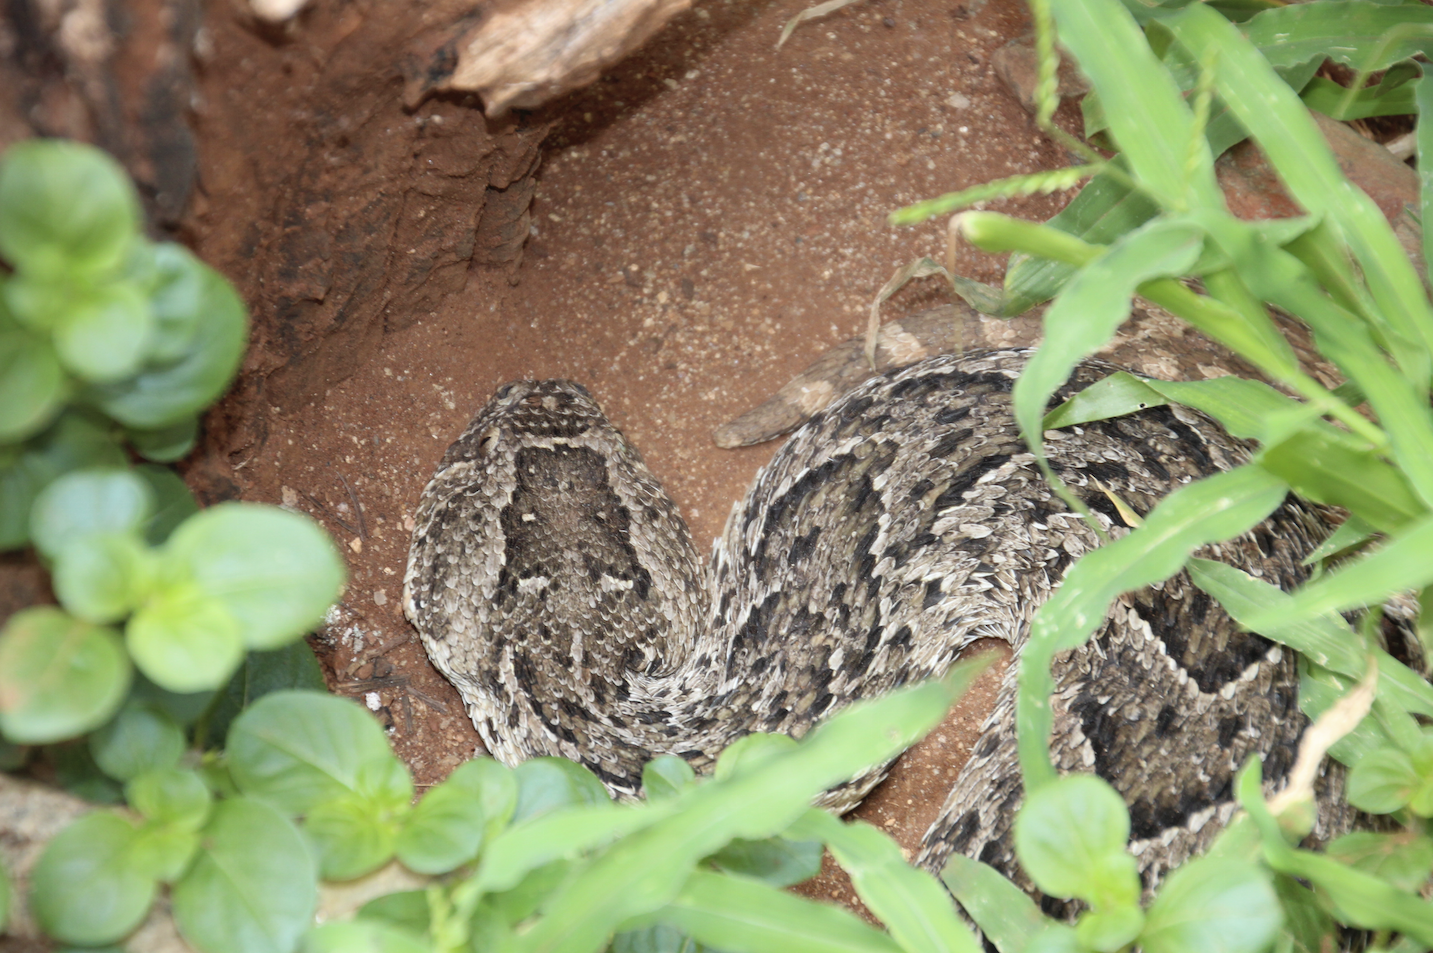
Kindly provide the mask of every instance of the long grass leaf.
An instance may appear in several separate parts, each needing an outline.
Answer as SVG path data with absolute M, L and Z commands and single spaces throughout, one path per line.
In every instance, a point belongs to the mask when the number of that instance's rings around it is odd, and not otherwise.
M 1025 953 L 1034 939 L 1049 930 L 1069 930 L 1067 926 L 1044 916 L 1031 898 L 990 866 L 959 854 L 951 856 L 941 875 L 945 885 L 1000 953 Z
M 1326 2 L 1290 5 L 1258 14 L 1242 24 L 1241 31 L 1274 67 L 1284 67 L 1326 58 L 1360 70 L 1380 70 L 1429 49 L 1430 37 L 1410 35 L 1395 38 L 1394 42 L 1385 44 L 1382 39 L 1393 29 L 1413 24 L 1433 25 L 1433 9 L 1420 5 L 1378 3 L 1371 0 L 1347 0 L 1343 2 Z

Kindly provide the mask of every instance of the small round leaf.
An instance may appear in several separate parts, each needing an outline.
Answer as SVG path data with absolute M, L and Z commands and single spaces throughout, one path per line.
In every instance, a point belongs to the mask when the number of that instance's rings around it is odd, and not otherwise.
M 45 933 L 63 942 L 91 946 L 113 943 L 130 933 L 144 918 L 155 896 L 156 881 L 136 866 L 131 850 L 136 838 L 135 827 L 117 814 L 96 811 L 77 820 L 49 842 L 33 871 L 31 886 L 31 910 Z
M 1039 888 L 1053 897 L 1091 899 L 1113 887 L 1116 893 L 1126 892 L 1117 885 L 1100 883 L 1092 872 L 1108 870 L 1112 876 L 1120 876 L 1107 859 L 1109 855 L 1122 855 L 1129 835 L 1129 811 L 1117 792 L 1105 781 L 1093 775 L 1071 774 L 1049 783 L 1029 794 L 1015 821 L 1015 847 L 1021 863 Z
M 121 533 L 140 529 L 152 510 L 152 497 L 148 485 L 139 476 L 126 469 L 96 468 L 67 473 L 55 479 L 39 493 L 32 508 L 30 530 L 35 546 L 49 558 L 57 558 L 61 549 L 72 541 L 94 533 L 109 532 Z
M 352 701 L 317 692 L 303 691 L 277 691 L 264 696 L 235 719 L 228 734 L 227 752 L 232 776 L 239 789 L 249 796 L 260 798 L 292 815 L 304 814 L 316 804 L 358 791 L 367 765 L 394 758 L 381 726 L 363 709 Z
M 243 798 L 219 802 L 201 837 L 201 848 L 191 867 L 172 888 L 173 911 L 181 933 L 192 945 L 209 953 L 290 953 L 310 924 L 317 904 L 317 867 L 304 839 L 289 820 L 265 804 Z
M 223 604 L 238 622 L 244 643 L 250 649 L 271 650 L 291 641 L 319 623 L 344 586 L 344 564 L 328 535 L 309 518 L 277 507 L 255 504 L 225 503 L 201 512 L 176 529 L 164 550 L 164 560 L 176 573 L 183 572 L 205 595 Z
M 376 808 L 370 799 L 351 794 L 320 802 L 309 811 L 302 827 L 318 851 L 321 876 L 326 880 L 340 881 L 353 879 L 370 872 L 388 861 L 394 854 L 399 826 L 392 814 Z
M 68 611 L 82 620 L 103 624 L 122 620 L 149 592 L 155 561 L 151 552 L 134 531 L 121 533 L 105 532 L 72 539 L 61 548 L 55 559 L 52 582 L 57 598 Z
M 141 367 L 153 328 L 154 319 L 147 302 L 135 288 L 127 283 L 112 283 L 77 296 L 54 328 L 54 342 L 57 353 L 64 367 L 82 380 L 96 384 L 113 383 L 133 376 Z
M 184 736 L 179 727 L 163 712 L 148 706 L 129 704 L 115 719 L 92 734 L 87 742 L 97 765 L 109 776 L 121 781 L 131 781 L 146 772 L 172 768 L 177 763 L 185 748 Z
M 68 395 L 68 383 L 54 351 L 48 342 L 24 330 L 0 331 L 0 443 L 18 442 L 39 432 L 57 415 Z
M 594 805 L 610 802 L 610 795 L 595 774 L 580 764 L 559 757 L 537 757 L 523 762 L 513 769 L 518 788 L 516 805 L 512 821 L 515 824 L 561 807 Z
M 1378 814 L 1392 813 L 1406 805 L 1419 785 L 1420 780 L 1408 755 L 1398 749 L 1390 747 L 1372 751 L 1355 763 L 1349 773 L 1347 795 L 1349 802 L 1362 810 Z
M 164 463 L 180 460 L 190 452 L 196 444 L 199 430 L 198 417 L 186 417 L 169 426 L 156 429 L 127 429 L 126 434 L 127 441 L 147 460 Z
M 481 801 L 473 796 L 473 792 L 461 784 L 454 784 L 451 779 L 429 790 L 408 816 L 398 836 L 396 847 L 399 860 L 410 869 L 418 873 L 434 875 L 448 872 L 476 858 L 485 838 L 486 820 Z
M 18 744 L 47 744 L 82 734 L 108 721 L 119 707 L 130 685 L 131 669 L 115 631 L 83 622 L 51 607 L 35 607 L 14 614 L 0 633 L 0 734 Z
M 1269 948 L 1284 921 L 1277 895 L 1265 874 L 1254 864 L 1240 859 L 1207 857 L 1190 861 L 1169 876 L 1149 909 L 1139 945 L 1148 953 L 1256 953 Z
M 642 770 L 643 792 L 648 801 L 662 800 L 675 796 L 695 783 L 695 772 L 685 760 L 674 755 L 662 755 L 647 763 Z
M 150 361 L 161 364 L 179 360 L 188 352 L 201 325 L 209 317 L 206 313 L 206 267 L 183 246 L 169 241 L 152 246 L 156 283 L 151 295 L 150 304 L 156 319 L 155 335 L 150 350 Z
M 161 590 L 132 616 L 126 626 L 126 645 L 138 668 L 153 682 L 172 692 L 187 693 L 222 687 L 245 656 L 239 624 L 225 605 L 217 600 L 199 593 L 191 586 L 182 585 Z
M 182 830 L 198 831 L 209 817 L 213 796 L 198 774 L 191 770 L 170 767 L 153 769 L 136 776 L 125 786 L 126 801 L 149 820 L 163 823 Z
M 0 253 L 14 268 L 56 276 L 73 272 L 95 272 L 114 268 L 124 260 L 131 242 L 138 236 L 139 200 L 123 168 L 110 156 L 94 147 L 71 141 L 38 139 L 12 145 L 0 161 Z

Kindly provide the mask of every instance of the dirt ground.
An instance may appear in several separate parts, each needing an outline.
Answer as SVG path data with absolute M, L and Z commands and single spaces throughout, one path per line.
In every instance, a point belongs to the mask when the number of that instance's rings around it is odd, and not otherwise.
M 519 122 L 553 124 L 537 179 L 527 253 L 514 273 L 474 269 L 464 286 L 405 329 L 391 330 L 316 402 L 295 408 L 249 407 L 265 420 L 229 448 L 233 482 L 242 498 L 285 504 L 318 518 L 344 546 L 352 581 L 320 651 L 334 668 L 333 690 L 365 700 L 390 727 L 392 740 L 421 783 L 435 783 L 481 746 L 456 694 L 432 669 L 399 607 L 409 528 L 419 493 L 446 447 L 499 384 L 514 378 L 566 377 L 583 382 L 645 456 L 706 547 L 776 444 L 732 452 L 713 447 L 710 430 L 762 400 L 829 346 L 861 329 L 870 300 L 895 268 L 918 256 L 944 254 L 941 225 L 893 230 L 884 216 L 904 204 L 990 179 L 1064 164 L 1061 152 L 1041 134 L 991 70 L 991 53 L 1027 28 L 1023 6 L 1009 1 L 881 0 L 860 3 L 800 29 L 780 52 L 773 47 L 783 22 L 806 5 L 800 0 L 764 3 L 707 0 L 679 18 L 640 54 L 591 87 Z M 905 784 L 889 785 L 862 810 L 912 847 L 935 814 L 992 697 L 996 675 L 987 673 L 982 689 L 931 742 L 934 751 L 904 761 Z M 486 123 L 480 111 L 447 101 L 429 106 L 429 122 Z M 964 268 L 972 278 L 998 281 L 1000 262 L 973 252 Z M 891 315 L 942 300 L 932 288 L 900 296 Z M 1060 198 L 1031 199 L 1017 212 L 1041 220 L 1059 208 Z M 816 891 L 844 899 L 846 887 L 823 882 Z

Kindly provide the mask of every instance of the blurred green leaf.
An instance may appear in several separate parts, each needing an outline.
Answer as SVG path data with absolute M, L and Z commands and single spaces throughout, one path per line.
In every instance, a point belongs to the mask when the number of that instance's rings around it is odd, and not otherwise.
M 201 592 L 192 584 L 173 586 L 160 582 L 151 596 L 126 623 L 126 645 L 137 667 L 150 679 L 167 690 L 178 693 L 191 693 L 221 687 L 230 677 L 245 655 L 240 623 L 222 602 Z
M 68 410 L 42 433 L 23 444 L 18 460 L 0 464 L 0 550 L 17 548 L 28 542 L 32 505 L 39 492 L 56 477 L 71 470 L 89 467 L 122 468 L 127 464 L 127 457 L 104 424 L 88 414 Z
M 1379 833 L 1368 831 L 1357 831 L 1337 838 L 1328 845 L 1327 852 L 1330 857 L 1384 880 L 1410 893 L 1416 893 L 1427 881 L 1433 866 L 1433 839 L 1418 831 L 1403 830 L 1391 833 Z
M 206 310 L 211 292 L 206 283 L 206 268 L 187 248 L 172 242 L 160 242 L 152 246 L 155 283 L 148 302 L 155 319 L 155 332 L 149 352 L 149 360 L 158 365 L 182 359 L 191 348 L 198 332 L 204 322 L 212 319 Z
M 649 800 L 658 800 L 677 795 L 695 782 L 695 772 L 686 761 L 674 755 L 662 755 L 650 761 L 644 766 L 642 774 L 644 796 Z
M 133 778 L 126 786 L 126 799 L 132 808 L 138 811 L 149 820 L 163 823 L 187 831 L 197 831 L 204 826 L 210 814 L 213 799 L 207 787 L 193 770 L 169 767 L 151 769 Z
M 265 804 L 246 798 L 220 801 L 203 833 L 200 852 L 187 873 L 174 886 L 171 893 L 176 924 L 187 941 L 209 953 L 290 953 L 311 924 L 317 901 L 317 868 L 299 831 L 283 816 Z
M 62 942 L 85 946 L 113 943 L 130 933 L 145 918 L 156 892 L 156 881 L 137 868 L 132 851 L 136 835 L 135 828 L 120 815 L 101 810 L 80 818 L 49 841 L 31 874 L 30 911 L 46 934 Z
M 148 593 L 153 575 L 154 561 L 152 554 L 133 531 L 96 533 L 68 541 L 56 555 L 52 571 L 52 585 L 56 596 L 65 609 L 81 620 L 102 624 L 117 622 L 125 617 Z
M 428 953 L 432 948 L 422 935 L 385 923 L 360 918 L 352 921 L 325 923 L 311 929 L 304 937 L 300 948 L 303 953 Z
M 659 920 L 682 930 L 704 944 L 721 949 L 749 951 L 753 953 L 895 953 L 902 948 L 887 935 L 873 928 L 842 908 L 815 903 L 759 882 L 694 870 L 671 903 L 657 913 Z
M 107 722 L 123 700 L 130 682 L 130 665 L 113 630 L 77 620 L 52 607 L 33 607 L 13 614 L 0 632 L 0 732 L 12 742 L 24 744 L 48 744 L 81 734 Z
M 69 385 L 52 346 L 41 338 L 19 328 L 10 330 L 0 330 L 0 443 L 16 442 L 34 435 L 50 423 L 59 412 L 68 396 Z
M 346 794 L 319 802 L 309 810 L 303 824 L 304 832 L 317 851 L 320 875 L 326 880 L 337 881 L 350 880 L 371 872 L 392 858 L 397 843 L 399 824 L 390 805 L 377 805 L 372 798 L 354 794 Z
M 1412 24 L 1433 25 L 1433 11 L 1419 5 L 1389 4 L 1359 0 L 1339 0 L 1316 4 L 1291 4 L 1261 13 L 1243 24 L 1243 33 L 1273 66 L 1286 66 L 1327 57 L 1354 69 L 1381 70 L 1399 61 L 1428 50 L 1433 44 L 1427 35 L 1409 32 L 1391 37 L 1395 42 L 1385 44 L 1384 37 L 1396 28 Z
M 135 377 L 120 382 L 92 387 L 88 393 L 100 409 L 128 427 L 144 429 L 164 428 L 197 415 L 224 392 L 236 372 L 247 342 L 248 326 L 246 309 L 231 286 L 222 276 L 201 264 L 202 286 L 199 309 L 203 317 L 182 355 L 173 360 L 148 363 Z
M 143 527 L 144 539 L 153 547 L 163 543 L 177 526 L 190 516 L 199 512 L 199 507 L 188 487 L 172 468 L 150 464 L 141 464 L 132 471 L 149 485 L 155 503 L 153 513 Z
M 199 430 L 198 417 L 186 417 L 168 426 L 155 429 L 143 429 L 131 428 L 126 430 L 126 438 L 146 460 L 164 463 L 175 462 L 186 456 L 195 446 Z
M 1216 949 L 1225 953 L 1260 953 L 1272 943 L 1284 920 L 1278 899 L 1266 873 L 1255 864 L 1245 860 L 1225 857 L 1204 857 L 1188 861 L 1169 875 L 1149 909 L 1145 928 L 1139 937 L 1139 946 L 1147 953 L 1203 953 Z
M 393 756 L 382 728 L 366 711 L 352 701 L 314 692 L 285 690 L 264 695 L 234 721 L 228 735 L 227 754 L 234 781 L 245 794 L 262 800 L 292 815 L 303 814 L 317 804 L 358 790 L 363 769 L 373 762 L 390 760 Z
M 1396 532 L 1428 512 L 1399 470 L 1386 464 L 1373 453 L 1350 448 L 1346 438 L 1309 430 L 1300 430 L 1278 442 L 1263 448 L 1257 456 L 1258 464 L 1283 479 L 1300 495 L 1312 501 L 1345 508 L 1373 527 L 1384 532 Z
M 222 605 L 235 618 L 244 645 L 252 649 L 273 649 L 295 639 L 320 622 L 344 586 L 345 567 L 330 537 L 309 518 L 277 507 L 242 503 L 222 503 L 187 520 L 176 529 L 161 552 L 166 571 L 175 579 L 191 579 L 200 593 Z
M 1059 931 L 1068 934 L 1065 945 L 1074 946 L 1073 930 L 1069 926 L 1046 917 L 1026 893 L 987 864 L 959 854 L 952 854 L 941 874 L 941 878 L 960 905 L 1000 953 L 1029 953 L 1038 937 L 1050 931 Z
M 506 830 L 494 837 L 483 850 L 476 883 L 485 893 L 514 889 L 534 870 L 554 862 L 561 862 L 608 843 L 635 830 L 644 828 L 673 813 L 670 802 L 652 806 L 618 805 L 605 801 L 601 803 L 571 805 L 555 808 Z
M 1383 814 L 1391 813 L 1407 805 L 1420 780 L 1408 755 L 1394 748 L 1384 748 L 1366 755 L 1353 766 L 1349 774 L 1347 796 L 1350 803 L 1370 813 Z
M 434 875 L 448 872 L 475 859 L 485 840 L 487 821 L 480 792 L 473 789 L 482 782 L 461 771 L 469 762 L 460 766 L 449 779 L 429 790 L 408 815 L 397 837 L 396 850 L 399 860 L 410 869 L 419 873 Z
M 54 324 L 54 341 L 56 352 L 63 366 L 81 380 L 94 384 L 114 383 L 130 377 L 140 368 L 150 341 L 154 319 L 147 303 L 137 289 L 127 283 L 110 283 L 73 296 L 64 313 Z
M 517 824 L 558 808 L 580 805 L 585 806 L 607 804 L 611 798 L 604 786 L 590 770 L 567 759 L 552 757 L 537 757 L 523 762 L 514 768 L 514 777 L 517 783 L 516 807 L 510 823 Z
M 121 781 L 129 781 L 146 772 L 174 767 L 186 748 L 182 731 L 164 712 L 148 706 L 131 704 L 123 708 L 117 717 L 92 734 L 88 740 L 91 752 L 98 766 L 109 776 Z
M 1433 122 L 1422 122 L 1421 117 L 1433 115 L 1433 84 L 1425 76 L 1414 83 L 1414 94 L 1420 118 L 1414 131 L 1417 155 L 1417 168 L 1419 179 L 1419 198 L 1418 209 L 1421 222 L 1433 222 Z M 1426 280 L 1433 272 L 1433 228 L 1420 229 L 1423 253 L 1421 275 Z
M 610 949 L 610 953 L 705 953 L 712 950 L 677 928 L 660 923 L 637 929 L 620 932 L 614 937 Z
M 1329 80 L 1316 76 L 1301 93 L 1301 97 L 1308 107 L 1334 119 L 1344 121 L 1380 116 L 1407 115 L 1417 113 L 1413 87 L 1407 75 L 1390 82 L 1388 78 L 1373 86 L 1359 90 L 1350 98 L 1348 88 Z
M 709 861 L 720 870 L 727 873 L 754 878 L 780 888 L 803 882 L 819 874 L 824 847 L 820 840 L 774 837 L 760 840 L 735 839 L 710 857 Z
M 426 890 L 411 890 L 384 895 L 370 901 L 359 908 L 357 915 L 360 919 L 384 922 L 407 929 L 421 935 L 429 931 L 431 920 L 431 909 Z
M 67 544 L 92 534 L 104 532 L 122 533 L 140 528 L 151 513 L 153 502 L 148 485 L 131 471 L 120 469 L 89 469 L 68 473 L 55 479 L 40 492 L 33 505 L 30 520 L 30 532 L 37 549 L 54 559 Z
M 92 146 L 62 140 L 36 139 L 13 144 L 0 158 L 0 254 L 15 268 L 55 277 L 73 273 L 94 273 L 118 267 L 138 233 L 140 218 L 138 198 L 123 168 L 111 157 Z
M 1108 904 L 1133 904 L 1139 897 L 1139 883 L 1133 860 L 1125 851 L 1129 835 L 1129 811 L 1117 792 L 1105 781 L 1093 775 L 1071 773 L 1028 793 L 1014 825 L 1014 844 L 1021 863 L 1039 889 L 1052 896 L 1083 899 L 1098 906 Z
M 235 717 L 260 698 L 273 692 L 288 689 L 308 690 L 327 694 L 327 689 L 322 670 L 306 640 L 300 640 L 269 652 L 249 652 L 196 728 L 195 739 L 199 746 L 221 746 Z
M 981 948 L 967 927 L 959 921 L 948 893 L 932 875 L 908 864 L 897 843 L 871 825 L 858 821 L 845 824 L 820 809 L 810 809 L 790 833 L 798 837 L 818 836 L 826 843 L 836 861 L 849 875 L 860 900 L 886 927 L 900 948 L 911 953 L 976 953 Z M 819 870 L 820 854 L 813 857 Z

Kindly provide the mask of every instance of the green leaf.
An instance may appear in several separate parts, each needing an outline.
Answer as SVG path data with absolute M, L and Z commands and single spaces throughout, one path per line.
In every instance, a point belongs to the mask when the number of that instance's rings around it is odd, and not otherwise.
M 173 911 L 181 933 L 191 944 L 210 953 L 290 953 L 310 925 L 317 903 L 317 868 L 301 835 L 286 818 L 265 804 L 245 798 L 219 802 L 203 833 L 202 847 L 193 865 L 172 890 Z
M 1399 470 L 1385 463 L 1372 452 L 1350 447 L 1348 437 L 1322 431 L 1300 430 L 1280 441 L 1264 448 L 1257 457 L 1259 465 L 1285 480 L 1296 493 L 1312 501 L 1345 508 L 1381 532 L 1396 533 L 1428 511 Z
M 175 587 L 160 584 L 150 599 L 138 609 L 126 625 L 126 645 L 136 665 L 151 681 L 173 692 L 188 693 L 221 687 L 244 658 L 244 646 L 239 622 L 223 602 L 198 591 L 192 584 Z
M 431 922 L 431 909 L 426 890 L 411 890 L 384 895 L 370 901 L 359 908 L 357 917 L 363 920 L 383 922 L 404 928 L 421 935 L 428 932 Z
M 162 463 L 175 462 L 186 456 L 196 444 L 199 430 L 198 417 L 186 417 L 168 426 L 155 429 L 130 428 L 126 430 L 126 438 L 145 459 Z
M 160 822 L 147 822 L 138 829 L 130 851 L 132 868 L 147 877 L 164 882 L 173 882 L 185 871 L 200 845 L 200 838 L 196 832 Z
M 193 770 L 169 767 L 151 769 L 135 777 L 126 786 L 125 791 L 127 803 L 149 820 L 163 823 L 187 831 L 198 831 L 208 820 L 213 799 L 207 787 Z
M 685 931 L 700 942 L 718 949 L 749 951 L 753 953 L 895 953 L 902 947 L 843 908 L 815 903 L 759 882 L 694 870 L 672 902 L 656 914 L 660 921 Z
M 1421 222 L 1433 222 L 1433 122 L 1419 121 L 1415 129 L 1419 183 L 1419 210 Z M 1433 83 L 1425 77 L 1415 82 L 1415 97 L 1420 117 L 1433 115 Z M 1421 229 L 1423 254 L 1421 276 L 1425 278 L 1433 274 L 1433 229 Z
M 110 156 L 91 146 L 68 141 L 35 139 L 13 144 L 0 159 L 0 253 L 14 268 L 56 277 L 71 273 L 94 273 L 118 267 L 138 233 L 140 218 L 138 198 L 123 168 Z
M 674 755 L 662 755 L 647 763 L 642 771 L 643 793 L 648 801 L 659 800 L 674 796 L 695 783 L 695 772 L 685 760 Z
M 1428 49 L 1427 33 L 1406 30 L 1389 35 L 1395 28 L 1415 24 L 1433 25 L 1433 11 L 1417 5 L 1387 4 L 1362 0 L 1341 0 L 1337 2 L 1281 7 L 1258 14 L 1243 24 L 1242 31 L 1273 66 L 1290 66 L 1311 60 L 1329 58 L 1356 69 L 1376 72 Z
M 250 652 L 196 728 L 195 741 L 201 747 L 222 745 L 233 721 L 240 713 L 258 699 L 270 693 L 287 689 L 307 690 L 327 694 L 327 687 L 322 670 L 307 642 L 300 640 L 269 652 Z
M 428 953 L 432 948 L 422 935 L 388 924 L 360 918 L 350 922 L 329 922 L 313 928 L 303 937 L 302 953 Z
M 681 930 L 659 923 L 642 928 L 616 933 L 609 949 L 611 953 L 705 953 L 711 949 L 699 943 Z
M 68 473 L 54 480 L 38 495 L 32 508 L 30 533 L 38 550 L 54 559 L 71 542 L 96 533 L 121 533 L 140 529 L 152 511 L 152 498 L 148 485 L 131 471 L 116 469 L 91 469 Z
M 33 502 L 40 491 L 60 474 L 84 467 L 123 468 L 127 463 L 127 457 L 97 416 L 68 410 L 51 426 L 23 446 L 18 461 L 0 464 L 0 549 L 14 549 L 29 541 L 29 527 Z
M 201 264 L 202 282 L 199 310 L 202 317 L 184 353 L 172 361 L 147 364 L 137 376 L 117 383 L 92 387 L 89 394 L 100 409 L 128 427 L 144 429 L 164 428 L 199 414 L 225 391 L 238 367 L 248 339 L 247 313 L 231 285 L 219 274 Z
M 719 781 L 741 776 L 773 758 L 788 753 L 796 747 L 797 741 L 789 736 L 780 734 L 755 732 L 739 738 L 727 746 L 719 755 L 712 776 Z
M 1128 809 L 1116 791 L 1107 782 L 1093 775 L 1073 774 L 1059 778 L 1027 794 L 1025 803 L 1016 818 L 1013 835 L 1017 856 L 1035 884 L 1046 893 L 1061 898 L 1078 898 L 1094 903 L 1134 903 L 1139 895 L 1139 884 L 1133 860 L 1125 851 L 1130 825 Z
M 154 560 L 151 552 L 133 531 L 96 533 L 70 540 L 57 552 L 52 572 L 52 583 L 56 596 L 67 611 L 82 620 L 102 624 L 116 622 L 124 618 L 148 594 L 153 574 Z
M 304 814 L 316 804 L 356 791 L 366 765 L 393 758 L 382 728 L 366 711 L 352 701 L 314 692 L 280 691 L 263 696 L 234 721 L 228 735 L 227 753 L 234 781 L 244 794 L 261 799 L 292 815 Z
M 1139 935 L 1139 944 L 1146 953 L 1205 953 L 1216 950 L 1225 953 L 1260 953 L 1272 943 L 1284 921 L 1278 899 L 1266 874 L 1255 864 L 1245 860 L 1225 857 L 1204 857 L 1187 862 L 1167 878 L 1149 909 L 1144 931 Z
M 31 874 L 31 912 L 42 929 L 50 936 L 62 942 L 90 947 L 117 942 L 136 928 L 147 913 L 156 893 L 155 880 L 136 869 L 131 851 L 136 835 L 133 825 L 115 813 L 97 812 L 86 815 L 68 826 L 49 842 Z
M 212 320 L 205 310 L 208 303 L 207 268 L 182 245 L 163 241 L 152 246 L 156 281 L 148 302 L 155 319 L 155 331 L 148 357 L 153 363 L 162 364 L 182 359 L 191 348 L 198 332 L 206 320 Z
M 114 630 L 81 622 L 52 607 L 35 607 L 15 613 L 0 632 L 0 733 L 13 742 L 23 744 L 47 744 L 82 734 L 108 721 L 123 701 L 130 682 L 130 666 Z
M 580 805 L 601 805 L 611 801 L 607 790 L 592 772 L 583 766 L 563 758 L 551 757 L 531 758 L 515 767 L 514 776 L 517 783 L 517 800 L 511 823 L 515 824 L 531 819 L 558 808 Z
M 735 839 L 710 857 L 709 861 L 723 872 L 754 878 L 779 888 L 803 882 L 819 874 L 824 847 L 820 840 L 790 840 L 783 836 L 757 840 Z
M 51 422 L 63 406 L 69 391 L 68 383 L 54 350 L 46 341 L 21 329 L 0 331 L 0 443 L 14 443 L 36 434 Z
M 391 806 L 376 805 L 371 798 L 352 793 L 322 801 L 310 809 L 302 827 L 318 854 L 320 875 L 326 880 L 337 881 L 350 880 L 373 871 L 391 859 L 395 850 L 399 828 Z
M 191 579 L 201 593 L 223 605 L 237 621 L 244 645 L 252 649 L 273 649 L 293 640 L 320 622 L 344 586 L 344 564 L 328 535 L 309 518 L 277 507 L 242 503 L 224 503 L 197 514 L 175 530 L 161 553 L 165 565 L 174 578 Z
M 186 519 L 199 512 L 199 507 L 188 487 L 172 468 L 143 463 L 132 470 L 149 485 L 155 503 L 154 511 L 144 526 L 144 539 L 152 546 L 157 546 L 167 540 L 172 531 Z
M 132 704 L 125 707 L 115 719 L 91 735 L 88 742 L 97 765 L 109 776 L 121 781 L 129 781 L 146 772 L 174 767 L 186 748 L 182 730 L 163 712 L 151 707 Z
M 1416 893 L 1427 881 L 1433 866 L 1433 839 L 1416 831 L 1404 830 L 1392 833 L 1378 833 L 1367 831 L 1358 831 L 1337 838 L 1328 845 L 1327 852 L 1330 857 L 1384 880 L 1409 893 Z
M 1391 813 L 1407 805 L 1419 783 L 1420 779 L 1408 755 L 1398 749 L 1385 748 L 1366 755 L 1355 764 L 1349 774 L 1347 793 L 1349 803 L 1370 813 L 1383 814 Z
M 846 870 L 859 897 L 888 930 L 901 949 L 915 953 L 975 953 L 981 948 L 969 930 L 959 921 L 948 893 L 932 875 L 908 864 L 898 844 L 871 825 L 858 821 L 846 825 L 822 810 L 812 808 L 795 826 L 790 836 L 819 836 L 825 841 L 837 863 Z M 819 870 L 820 853 L 813 858 Z
M 396 849 L 399 860 L 410 869 L 418 873 L 434 875 L 445 873 L 475 859 L 485 840 L 487 818 L 484 812 L 481 795 L 469 781 L 470 773 L 460 774 L 465 763 L 444 782 L 428 791 L 407 817 L 397 838 Z
M 1001 953 L 1030 953 L 1038 937 L 1050 931 L 1061 931 L 1069 934 L 1065 946 L 1074 946 L 1073 931 L 1067 926 L 1044 916 L 1034 902 L 1018 887 L 990 866 L 959 854 L 952 854 L 940 877 L 968 915 Z
M 1127 948 L 1140 936 L 1145 920 L 1143 913 L 1137 904 L 1132 902 L 1114 906 L 1106 910 L 1091 910 L 1081 917 L 1075 927 L 1075 937 L 1080 947 L 1098 953 L 1116 953 Z M 1048 941 L 1042 936 L 1040 943 Z
M 72 297 L 66 310 L 54 326 L 54 346 L 62 365 L 79 379 L 94 384 L 114 383 L 131 377 L 139 370 L 147 350 L 153 329 L 154 319 L 147 303 L 137 289 L 128 283 L 117 282 L 91 289 Z

